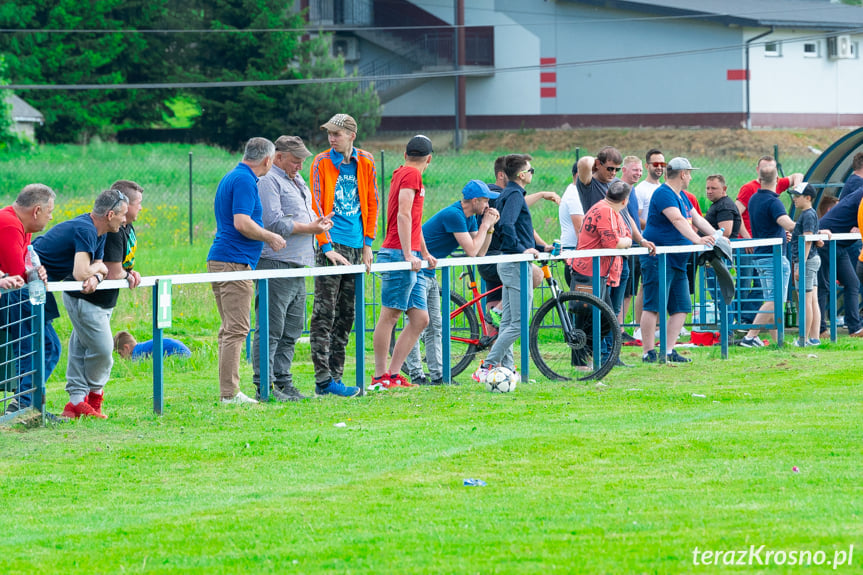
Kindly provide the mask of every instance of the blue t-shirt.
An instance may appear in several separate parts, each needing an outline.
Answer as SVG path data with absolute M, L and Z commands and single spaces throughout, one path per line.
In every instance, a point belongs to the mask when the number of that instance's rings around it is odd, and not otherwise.
M 846 195 L 850 194 L 856 191 L 863 189 L 863 177 L 861 177 L 856 174 L 852 173 L 847 179 L 840 192 L 839 197 L 840 200 Z
M 106 234 L 99 236 L 90 214 L 86 213 L 54 226 L 43 235 L 36 238 L 32 243 L 40 258 L 41 263 L 45 268 L 49 281 L 58 281 L 73 280 L 75 253 L 85 252 L 91 255 L 91 260 L 103 260 Z M 46 321 L 50 321 L 60 316 L 53 293 L 49 292 L 46 303 Z M 81 292 L 69 292 L 69 296 L 82 297 Z
M 632 186 L 627 205 L 627 210 L 635 225 L 639 227 L 640 232 L 640 223 L 638 209 L 638 200 L 637 195 L 635 191 L 635 186 Z
M 861 187 L 848 193 L 843 193 L 838 203 L 825 214 L 820 223 L 820 229 L 828 229 L 833 233 L 849 233 L 851 229 L 857 226 L 857 213 L 863 194 L 863 185 Z M 844 240 L 836 243 L 841 247 L 848 247 L 856 242 Z M 845 183 L 847 187 L 850 179 Z
M 750 199 L 747 210 L 750 214 L 750 221 L 752 232 L 752 237 L 756 239 L 781 238 L 784 246 L 786 235 L 785 229 L 776 220 L 787 213 L 784 206 L 777 194 L 769 190 L 759 189 Z M 769 256 L 773 253 L 773 246 L 760 246 L 755 248 L 754 254 Z
M 334 195 L 333 215 L 332 219 L 333 225 L 329 232 L 333 242 L 353 248 L 363 248 L 363 235 L 362 216 L 357 178 L 357 169 L 358 165 L 357 152 L 354 148 L 349 162 L 343 162 L 344 156 L 334 150 L 330 150 L 330 157 L 333 165 L 338 167 L 339 173 L 335 186 Z
M 184 357 L 191 357 L 191 352 L 187 346 L 181 342 L 177 340 L 169 338 L 163 338 L 163 351 L 165 356 L 176 355 Z M 152 355 L 153 347 L 153 340 L 139 343 L 133 348 L 131 356 L 133 360 L 141 359 Z
M 453 234 L 464 232 L 466 233 L 478 231 L 477 220 L 475 216 L 465 216 L 460 200 L 456 202 L 438 212 L 422 226 L 423 234 L 428 252 L 436 258 L 443 258 L 448 256 L 459 247 L 459 244 Z M 429 276 L 434 276 L 434 270 L 422 269 L 423 273 Z
M 685 219 L 689 220 L 692 206 L 683 193 L 678 194 L 666 184 L 662 184 L 654 192 L 650 201 L 643 237 L 659 246 L 684 245 L 692 245 L 692 242 L 681 233 L 664 214 L 663 210 L 670 207 L 678 208 Z M 667 254 L 668 263 L 673 269 L 685 270 L 691 253 Z
M 219 182 L 214 204 L 217 227 L 216 234 L 206 261 L 216 261 L 250 265 L 253 269 L 257 264 L 264 242 L 247 238 L 234 227 L 233 219 L 235 214 L 248 215 L 257 224 L 263 228 L 262 207 L 257 188 L 257 177 L 248 165 L 241 162 Z

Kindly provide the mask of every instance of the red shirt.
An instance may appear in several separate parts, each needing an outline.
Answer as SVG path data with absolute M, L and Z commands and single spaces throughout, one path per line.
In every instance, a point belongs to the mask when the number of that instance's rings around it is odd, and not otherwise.
M 687 197 L 690 202 L 699 215 L 703 216 L 699 203 L 695 196 L 686 190 L 683 190 L 683 192 Z
M 577 250 L 598 249 L 615 249 L 621 237 L 631 237 L 631 232 L 620 214 L 614 211 L 606 201 L 602 200 L 592 206 L 585 216 L 578 239 Z M 618 256 L 600 256 L 600 275 L 607 277 L 606 285 L 613 287 L 619 285 L 622 269 L 622 259 Z M 585 276 L 592 276 L 592 258 L 572 258 L 572 269 Z
M 748 204 L 751 198 L 760 188 L 760 184 L 757 180 L 753 180 L 740 188 L 736 200 L 743 204 L 744 209 L 741 213 L 742 221 L 751 235 L 752 234 L 748 208 Z M 778 178 L 776 193 L 780 194 L 790 187 L 790 180 L 786 177 Z
M 25 260 L 29 260 L 27 256 L 27 248 L 31 240 L 31 233 L 25 233 L 23 224 L 18 217 L 11 205 L 0 210 L 0 270 L 11 275 L 19 275 L 26 280 L 25 265 Z
M 417 168 L 410 166 L 401 166 L 393 172 L 388 203 L 388 211 L 387 232 L 382 247 L 403 250 L 398 233 L 398 217 L 400 189 L 410 189 L 415 191 L 411 211 L 411 251 L 421 251 L 421 243 L 422 215 L 425 192 L 422 182 L 422 173 Z

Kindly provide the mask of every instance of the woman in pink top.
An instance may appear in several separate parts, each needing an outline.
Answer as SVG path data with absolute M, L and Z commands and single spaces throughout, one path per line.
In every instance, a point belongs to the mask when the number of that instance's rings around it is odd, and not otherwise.
M 605 198 L 597 203 L 585 214 L 578 240 L 577 250 L 600 249 L 625 249 L 631 247 L 632 243 L 631 231 L 620 214 L 626 207 L 629 198 L 630 186 L 620 180 L 616 180 L 609 187 Z M 622 262 L 620 256 L 600 256 L 600 275 L 605 279 L 602 299 L 610 304 L 607 287 L 613 287 L 619 285 L 622 267 Z M 591 284 L 593 275 L 592 258 L 572 258 L 573 284 Z

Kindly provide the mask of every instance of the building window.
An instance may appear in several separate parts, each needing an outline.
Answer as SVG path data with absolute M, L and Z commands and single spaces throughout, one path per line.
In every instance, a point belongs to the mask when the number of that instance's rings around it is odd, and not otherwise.
M 816 42 L 805 42 L 803 46 L 804 56 L 810 58 L 819 58 L 819 44 Z
M 781 44 L 778 42 L 766 42 L 764 45 L 765 55 L 768 56 L 777 57 L 781 56 Z

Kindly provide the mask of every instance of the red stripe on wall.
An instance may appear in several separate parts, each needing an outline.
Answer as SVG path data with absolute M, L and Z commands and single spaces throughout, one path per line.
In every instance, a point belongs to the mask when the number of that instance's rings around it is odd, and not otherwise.
M 541 87 L 540 94 L 541 98 L 556 98 L 556 87 Z
M 541 72 L 540 77 L 540 83 L 556 83 L 556 72 Z
M 732 81 L 740 81 L 748 79 L 748 71 L 745 69 L 728 69 L 727 72 L 727 80 Z
M 540 65 L 543 67 L 552 67 L 556 65 L 556 58 L 540 58 Z

